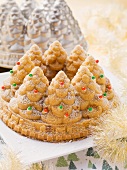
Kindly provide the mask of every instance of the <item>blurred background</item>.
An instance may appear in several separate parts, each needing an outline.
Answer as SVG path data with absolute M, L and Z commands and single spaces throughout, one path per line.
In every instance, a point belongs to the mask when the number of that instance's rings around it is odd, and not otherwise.
M 95 52 L 103 54 L 109 54 L 109 53 L 113 55 L 114 51 L 111 51 L 113 47 L 113 50 L 116 45 L 118 49 L 122 46 L 123 48 L 124 43 L 127 38 L 127 0 L 66 0 L 66 1 L 70 7 L 73 12 L 73 14 L 78 21 L 84 35 L 89 45 L 89 52 L 93 53 L 94 50 L 94 54 L 95 56 Z M 22 0 L 15 0 L 19 5 L 22 3 Z M 0 0 L 0 3 L 6 2 L 4 0 Z M 37 0 L 35 1 L 41 2 L 44 0 Z

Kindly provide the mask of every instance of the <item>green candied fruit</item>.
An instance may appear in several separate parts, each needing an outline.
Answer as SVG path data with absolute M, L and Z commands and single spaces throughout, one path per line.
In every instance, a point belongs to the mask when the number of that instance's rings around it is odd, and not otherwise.
M 90 112 L 94 109 L 91 107 L 87 109 L 89 110 L 88 111 Z
M 10 70 L 10 73 L 13 74 L 13 70 Z
M 33 77 L 33 74 L 29 74 L 29 77 Z
M 95 79 L 97 78 L 94 76 L 92 76 L 93 81 Z
M 13 87 L 16 87 L 18 85 L 15 83 L 13 83 Z
M 100 78 L 104 78 L 104 75 L 102 74 L 101 73 Z
M 63 107 L 62 104 L 61 106 L 60 104 L 59 109 L 61 109 L 62 111 Z
M 103 96 L 107 96 L 107 93 L 104 93 Z
M 32 111 L 32 107 L 30 106 L 26 109 L 30 111 L 31 109 Z

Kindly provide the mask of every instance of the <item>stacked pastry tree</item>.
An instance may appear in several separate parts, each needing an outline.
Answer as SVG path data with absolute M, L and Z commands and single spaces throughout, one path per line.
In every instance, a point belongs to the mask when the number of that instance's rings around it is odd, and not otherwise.
M 35 66 L 40 66 L 40 68 L 43 63 L 42 53 L 40 48 L 35 44 L 34 44 L 26 54 L 30 57 L 31 61 L 33 62 Z
M 44 65 L 45 67 L 46 65 L 46 70 L 45 74 L 48 79 L 51 80 L 52 80 L 53 76 L 54 78 L 58 71 L 59 71 L 63 69 L 64 69 L 65 64 L 67 56 L 67 54 L 63 47 L 62 46 L 58 41 L 55 41 L 55 42 L 51 44 L 48 50 L 46 51 L 45 52 L 42 58 L 43 58 L 44 63 L 42 67 L 45 69 Z
M 15 98 L 12 98 L 9 105 L 12 110 L 17 113 L 17 112 L 23 117 L 27 119 L 33 120 L 37 120 L 41 118 L 42 106 L 42 102 L 43 102 L 46 91 L 49 84 L 48 80 L 44 75 L 42 69 L 38 67 L 34 67 L 34 68 L 25 78 L 22 85 L 20 87 L 15 96 Z
M 74 77 L 82 63 L 84 62 L 87 56 L 87 55 L 83 49 L 80 45 L 77 45 L 71 53 L 71 54 L 67 59 L 65 72 L 70 79 L 72 79 Z
M 0 116 L 3 121 L 8 126 L 17 132 L 23 135 L 44 141 L 55 142 L 74 140 L 87 137 L 89 134 L 89 125 L 96 124 L 97 117 L 104 113 L 108 113 L 109 109 L 112 109 L 118 105 L 119 101 L 112 88 L 109 80 L 105 77 L 104 72 L 98 63 L 99 61 L 90 56 L 88 56 L 81 46 L 76 46 L 69 57 L 60 43 L 57 41 L 50 45 L 49 49 L 43 55 L 40 49 L 37 45 L 33 45 L 27 53 L 22 57 L 14 68 L 10 72 L 10 76 L 4 83 L 1 90 L 1 103 L 2 107 L 0 111 Z
M 83 64 L 85 66 L 87 66 L 91 73 L 95 76 L 96 80 L 96 82 L 100 87 L 103 93 L 103 96 L 107 96 L 107 99 L 112 100 L 114 96 L 114 92 L 111 85 L 110 80 L 104 75 L 104 71 L 103 70 L 98 64 L 99 61 L 94 59 L 91 55 L 90 57 L 87 58 Z
M 45 113 L 45 111 L 42 112 L 42 120 L 50 124 L 60 124 L 75 123 L 81 120 L 82 115 L 81 114 L 79 111 L 79 107 L 78 109 L 76 106 L 75 100 L 76 101 L 74 89 L 70 82 L 70 81 L 63 71 L 60 71 L 55 77 L 52 81 L 48 89 L 48 97 L 45 99 L 44 103 L 44 107 L 48 108 L 49 112 Z
M 102 92 L 100 88 L 96 82 L 95 78 L 89 70 L 88 68 L 83 65 L 82 65 L 78 71 L 75 77 L 72 79 L 72 83 L 76 91 L 77 91 L 78 99 L 80 102 L 80 109 L 82 112 L 83 117 L 85 118 L 89 117 L 87 118 L 97 117 L 97 116 L 102 114 L 103 111 L 108 110 L 109 106 L 109 102 L 108 101 L 102 94 Z
M 16 67 L 15 65 L 11 71 L 10 69 L 10 77 L 9 77 L 5 80 L 4 81 L 2 88 L 1 96 L 4 101 L 9 102 L 11 98 L 15 95 L 15 92 L 20 86 L 22 84 L 25 77 L 29 72 L 33 69 L 34 65 L 31 60 L 29 56 L 27 55 L 25 55 L 17 62 Z

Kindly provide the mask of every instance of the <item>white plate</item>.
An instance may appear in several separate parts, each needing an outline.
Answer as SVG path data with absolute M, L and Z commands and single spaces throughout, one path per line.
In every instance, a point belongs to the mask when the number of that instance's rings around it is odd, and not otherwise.
M 22 136 L 13 131 L 9 128 L 0 120 L 0 134 L 6 143 L 17 153 L 18 153 L 21 160 L 24 164 L 31 164 L 33 163 L 51 159 L 64 155 L 75 152 L 80 151 L 84 149 L 88 148 L 95 145 L 94 144 L 92 138 L 88 138 L 83 140 L 73 142 L 61 143 L 53 143 L 43 142 L 35 140 L 30 139 Z
M 19 153 L 21 160 L 24 164 L 31 164 L 37 162 L 43 161 L 55 158 L 63 155 L 67 155 L 67 154 L 80 151 L 90 147 L 93 147 L 94 145 L 93 139 L 91 138 L 89 138 L 73 142 L 61 143 L 53 143 L 43 142 L 35 140 L 30 139 L 26 137 L 24 137 L 18 134 L 9 128 L 1 121 L 0 122 L 0 134 L 6 143 L 17 153 Z M 118 84 L 118 80 L 106 70 L 105 71 L 107 76 L 109 77 L 114 88 L 116 89 L 116 84 Z M 1 73 L 0 76 L 0 85 L 2 85 L 2 81 L 10 74 L 8 73 Z

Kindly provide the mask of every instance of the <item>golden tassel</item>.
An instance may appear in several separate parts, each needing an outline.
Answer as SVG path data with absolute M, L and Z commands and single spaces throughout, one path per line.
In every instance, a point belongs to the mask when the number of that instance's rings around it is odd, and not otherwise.
M 91 127 L 92 133 L 94 137 L 94 140 L 96 144 L 96 148 L 99 154 L 104 158 L 116 163 L 117 162 L 124 164 L 126 162 L 127 158 L 127 105 L 122 105 L 117 108 L 113 110 L 110 111 L 110 114 L 103 115 L 99 120 L 97 126 L 93 127 Z

